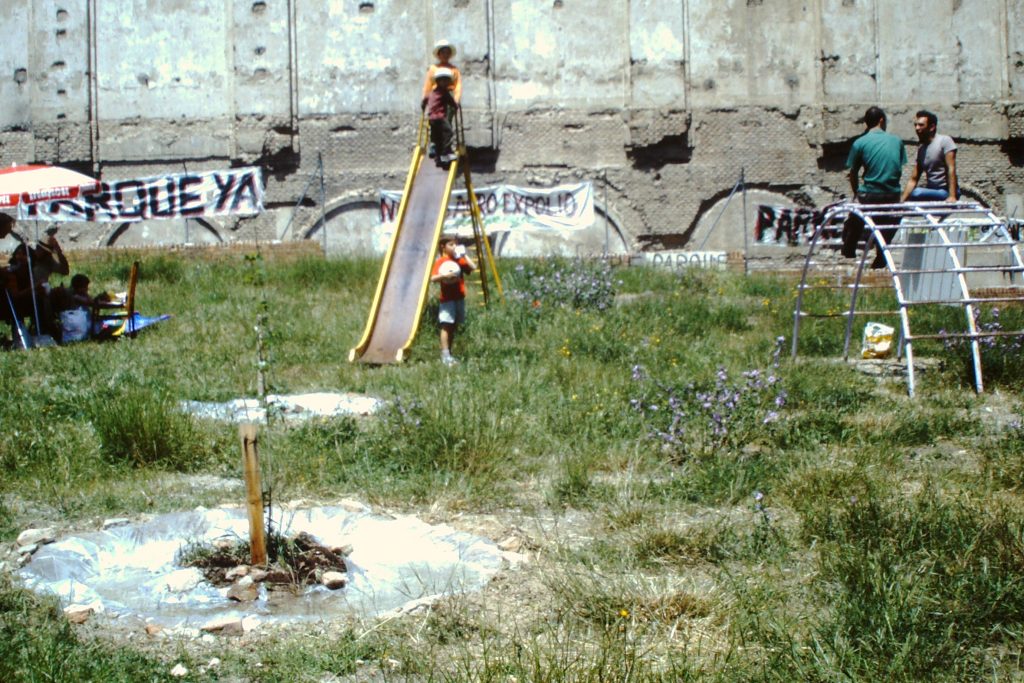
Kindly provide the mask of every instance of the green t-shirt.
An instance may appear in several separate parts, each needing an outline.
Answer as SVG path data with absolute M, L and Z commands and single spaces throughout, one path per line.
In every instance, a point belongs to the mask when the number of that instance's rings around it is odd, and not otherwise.
M 847 159 L 846 168 L 859 172 L 862 167 L 864 171 L 862 182 L 858 190 L 858 194 L 897 193 L 901 191 L 901 180 L 902 168 L 908 161 L 903 141 L 898 137 L 878 128 L 868 131 L 854 142 Z

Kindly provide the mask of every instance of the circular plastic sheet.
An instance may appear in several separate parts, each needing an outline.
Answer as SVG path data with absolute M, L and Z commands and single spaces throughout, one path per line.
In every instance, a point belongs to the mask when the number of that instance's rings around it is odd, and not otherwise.
M 20 573 L 27 586 L 39 592 L 53 592 L 66 604 L 91 604 L 114 617 L 134 616 L 166 626 L 197 627 L 215 618 L 258 616 L 259 621 L 321 620 L 343 615 L 373 616 L 437 595 L 474 591 L 484 586 L 502 566 L 502 554 L 493 542 L 441 525 L 429 525 L 413 517 L 388 517 L 336 507 L 274 510 L 277 528 L 288 537 L 305 531 L 327 547 L 350 545 L 353 552 L 346 557 L 348 585 L 336 591 L 318 585 L 292 591 L 260 589 L 257 601 L 238 603 L 226 597 L 226 590 L 206 582 L 198 569 L 177 567 L 174 556 L 187 543 L 210 543 L 219 539 L 248 539 L 248 522 L 244 508 L 225 507 L 162 515 L 147 521 L 64 538 L 39 549 Z

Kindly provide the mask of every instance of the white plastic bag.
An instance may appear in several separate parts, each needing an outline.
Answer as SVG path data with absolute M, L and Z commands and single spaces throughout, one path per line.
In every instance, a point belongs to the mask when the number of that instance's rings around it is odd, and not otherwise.
M 864 329 L 862 345 L 862 358 L 869 359 L 888 358 L 892 352 L 893 337 L 896 330 L 892 327 L 878 322 L 868 322 Z
M 89 311 L 83 308 L 77 308 L 60 312 L 59 316 L 61 324 L 62 332 L 61 338 L 63 343 L 77 342 L 87 339 L 89 333 L 90 317 Z

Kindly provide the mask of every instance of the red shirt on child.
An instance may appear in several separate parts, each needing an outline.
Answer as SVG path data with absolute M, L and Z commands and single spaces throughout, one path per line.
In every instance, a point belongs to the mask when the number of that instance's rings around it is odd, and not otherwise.
M 462 300 L 466 297 L 466 287 L 463 273 L 472 271 L 464 258 L 454 259 L 442 254 L 435 262 L 432 268 L 431 277 L 438 275 L 442 264 L 446 261 L 452 261 L 459 265 L 460 270 L 459 279 L 455 282 L 439 282 L 440 290 L 439 301 L 442 302 Z

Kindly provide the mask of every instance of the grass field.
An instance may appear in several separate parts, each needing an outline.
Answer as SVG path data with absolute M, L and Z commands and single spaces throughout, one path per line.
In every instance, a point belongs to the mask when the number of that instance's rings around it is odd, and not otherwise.
M 417 614 L 387 621 L 339 623 L 177 643 L 66 624 L 55 601 L 26 592 L 13 579 L 14 555 L 0 574 L 0 681 L 840 681 L 1024 681 L 1024 430 L 1020 417 L 1024 364 L 1010 340 L 985 349 L 987 393 L 975 396 L 965 350 L 921 343 L 914 353 L 937 361 L 918 377 L 918 397 L 908 399 L 903 376 L 871 376 L 842 361 L 843 321 L 809 321 L 802 330 L 799 360 L 789 359 L 794 283 L 768 276 L 692 271 L 679 274 L 560 261 L 502 261 L 506 302 L 471 311 L 454 349 L 463 364 L 451 370 L 438 361 L 436 332 L 429 312 L 410 358 L 403 366 L 373 368 L 345 362 L 362 329 L 377 276 L 377 262 L 229 257 L 217 261 L 147 255 L 139 286 L 139 309 L 175 317 L 129 341 L 0 354 L 0 539 L 9 545 L 25 527 L 96 528 L 98 520 L 234 503 L 221 489 L 189 485 L 201 477 L 241 478 L 237 428 L 180 413 L 179 400 L 224 401 L 257 393 L 257 329 L 262 330 L 267 385 L 272 392 L 355 391 L 385 399 L 390 407 L 372 419 L 341 418 L 265 428 L 261 453 L 274 500 L 358 498 L 378 510 L 408 513 L 501 540 L 512 537 L 530 559 L 478 593 L 452 596 Z M 132 254 L 113 254 L 88 266 L 94 290 L 123 288 Z M 922 324 L 956 324 L 956 310 L 914 311 Z M 1024 328 L 1024 311 L 1006 308 L 998 320 L 1007 330 Z M 868 308 L 891 307 L 883 292 Z M 169 673 L 177 663 L 189 670 L 181 679 Z

